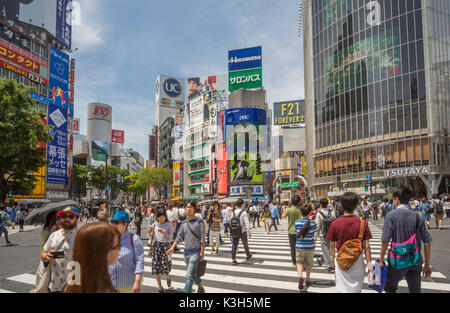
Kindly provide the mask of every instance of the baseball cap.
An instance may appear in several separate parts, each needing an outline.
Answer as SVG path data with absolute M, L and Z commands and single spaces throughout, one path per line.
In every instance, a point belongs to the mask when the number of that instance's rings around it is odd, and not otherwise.
M 111 220 L 112 223 L 114 221 L 118 222 L 122 222 L 129 223 L 130 221 L 129 215 L 126 211 L 122 210 L 117 210 L 115 214 Z
M 62 215 L 63 214 L 72 214 L 78 216 L 80 215 L 79 209 L 77 207 L 73 206 L 69 206 L 57 212 L 57 215 L 58 217 Z

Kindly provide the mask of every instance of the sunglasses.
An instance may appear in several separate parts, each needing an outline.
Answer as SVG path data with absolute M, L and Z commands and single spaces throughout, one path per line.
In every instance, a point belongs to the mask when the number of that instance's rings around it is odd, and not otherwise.
M 111 224 L 118 225 L 118 224 L 122 224 L 122 222 L 116 221 L 111 221 Z
M 59 217 L 62 219 L 68 219 L 72 220 L 76 218 L 76 217 L 75 215 L 63 214 Z

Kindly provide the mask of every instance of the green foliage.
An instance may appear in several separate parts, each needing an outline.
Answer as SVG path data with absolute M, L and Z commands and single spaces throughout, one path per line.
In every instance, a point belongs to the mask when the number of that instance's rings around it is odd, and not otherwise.
M 160 201 L 164 191 L 164 186 L 168 188 L 172 185 L 173 174 L 171 169 L 165 168 L 155 168 L 149 169 L 145 168 L 140 172 L 146 177 L 148 181 L 148 185 L 154 188 L 158 195 Z
M 46 115 L 42 112 L 35 109 L 33 100 L 29 96 L 34 90 L 23 85 L 13 80 L 2 78 L 0 80 L 0 199 L 0 203 L 4 203 L 7 192 L 14 192 L 12 194 L 31 193 L 35 179 L 32 173 L 37 171 L 46 164 L 46 153 L 45 149 L 39 146 L 39 142 L 48 143 L 51 141 L 51 137 L 48 133 L 50 127 L 43 124 L 40 119 L 45 119 Z

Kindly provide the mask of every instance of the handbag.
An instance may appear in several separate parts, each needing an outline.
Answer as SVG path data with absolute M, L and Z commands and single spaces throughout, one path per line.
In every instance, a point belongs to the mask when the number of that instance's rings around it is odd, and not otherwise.
M 48 293 L 49 291 L 49 285 L 51 278 L 51 264 L 45 265 L 43 261 L 41 261 L 36 272 L 36 278 L 35 285 L 30 292 L 31 293 Z

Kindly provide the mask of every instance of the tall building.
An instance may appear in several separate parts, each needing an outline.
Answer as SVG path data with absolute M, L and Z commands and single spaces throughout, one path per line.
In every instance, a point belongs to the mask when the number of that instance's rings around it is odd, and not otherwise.
M 303 0 L 306 111 L 307 165 L 307 177 L 311 190 L 316 198 L 326 196 L 334 186 L 342 190 L 365 190 L 364 186 L 372 179 L 375 193 L 383 194 L 401 183 L 412 185 L 417 193 L 429 196 L 446 191 L 443 183 L 450 174 L 449 146 L 450 106 L 449 52 L 450 48 L 449 24 L 450 8 L 448 0 L 387 0 L 381 1 Z

